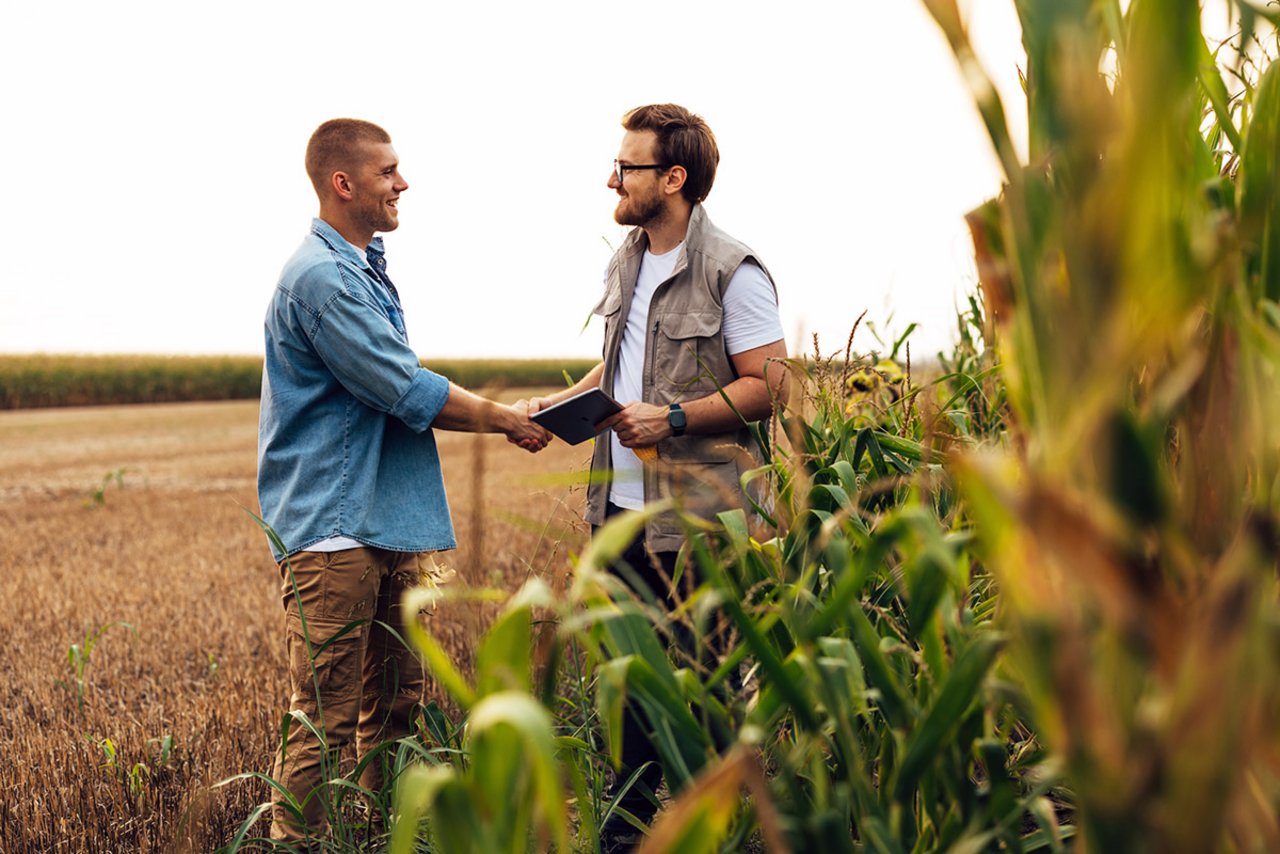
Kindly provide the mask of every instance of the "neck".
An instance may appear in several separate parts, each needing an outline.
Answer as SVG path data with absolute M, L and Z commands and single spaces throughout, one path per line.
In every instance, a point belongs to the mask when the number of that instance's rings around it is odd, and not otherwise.
M 656 255 L 662 255 L 674 249 L 685 239 L 691 214 L 691 207 L 684 205 L 677 207 L 668 207 L 662 216 L 643 226 L 649 243 L 649 251 Z
M 358 249 L 365 250 L 375 234 L 373 231 L 352 222 L 342 209 L 335 209 L 330 206 L 321 205 L 319 217 L 331 226 L 346 240 Z

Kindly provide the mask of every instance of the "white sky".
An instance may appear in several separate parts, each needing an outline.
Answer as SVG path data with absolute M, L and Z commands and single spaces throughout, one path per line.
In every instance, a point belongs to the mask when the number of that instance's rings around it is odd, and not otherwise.
M 639 104 L 674 100 L 705 116 L 718 138 L 723 159 L 706 209 L 715 222 L 756 249 L 776 277 L 789 346 L 806 351 L 816 331 L 826 352 L 841 348 L 858 313 L 899 329 L 916 320 L 913 356 L 929 356 L 953 337 L 955 307 L 974 284 L 963 214 L 999 190 L 998 169 L 945 43 L 917 0 L 602 2 L 344 3 L 296 2 L 7 3 L 0 14 L 5 46 L 0 55 L 0 159 L 9 166 L 7 203 L 0 207 L 0 352 L 260 353 L 262 315 L 281 266 L 303 237 L 317 206 L 301 164 L 307 138 L 320 121 L 340 115 L 371 119 L 390 131 L 410 187 L 401 202 L 400 229 L 387 236 L 389 271 L 404 299 L 411 345 L 424 357 L 598 356 L 601 328 L 582 326 L 600 293 L 602 269 L 625 231 L 611 220 L 616 197 L 605 185 L 622 134 L 620 116 Z M 1016 68 L 1024 61 L 1012 0 L 972 0 L 964 5 L 984 63 L 1004 95 L 1017 138 L 1025 135 Z M 874 346 L 864 330 L 855 349 Z

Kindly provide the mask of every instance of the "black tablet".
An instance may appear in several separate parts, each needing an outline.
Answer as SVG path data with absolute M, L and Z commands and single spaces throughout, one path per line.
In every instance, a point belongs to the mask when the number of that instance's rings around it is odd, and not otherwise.
M 570 445 L 576 445 L 597 434 L 595 424 L 622 410 L 623 406 L 598 388 L 592 388 L 536 413 L 531 416 L 534 422 L 545 428 Z

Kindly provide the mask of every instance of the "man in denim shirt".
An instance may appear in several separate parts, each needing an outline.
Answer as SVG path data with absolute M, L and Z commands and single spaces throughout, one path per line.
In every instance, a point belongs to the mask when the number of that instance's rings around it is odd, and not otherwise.
M 425 680 L 419 659 L 385 628 L 417 616 L 399 613 L 402 592 L 421 581 L 438 582 L 445 576 L 429 555 L 456 546 L 432 429 L 506 433 L 508 440 L 532 452 L 542 449 L 550 435 L 529 420 L 525 401 L 507 407 L 472 394 L 423 367 L 408 344 L 399 295 L 387 274 L 381 239 L 373 234 L 397 228 L 399 196 L 407 189 L 387 132 L 364 120 L 334 119 L 317 128 L 307 147 L 306 167 L 320 201 L 320 212 L 303 244 L 285 266 L 264 320 L 266 347 L 260 417 L 258 490 L 262 515 L 274 533 L 271 546 L 282 573 L 291 687 L 290 707 L 324 729 L 328 749 L 295 719 L 273 773 L 300 806 L 300 812 L 276 794 L 271 835 L 278 840 L 298 840 L 324 833 L 331 792 L 322 784 L 336 775 L 336 750 L 354 737 L 360 758 L 380 742 L 406 735 Z M 382 786 L 383 761 L 368 764 L 360 783 L 376 793 Z

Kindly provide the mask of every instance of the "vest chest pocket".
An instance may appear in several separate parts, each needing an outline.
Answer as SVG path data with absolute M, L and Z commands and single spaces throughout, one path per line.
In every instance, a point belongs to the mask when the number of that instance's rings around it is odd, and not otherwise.
M 674 401 L 689 397 L 691 392 L 698 392 L 699 397 L 716 389 L 718 373 L 721 385 L 733 379 L 724 372 L 727 360 L 721 335 L 722 312 L 717 310 L 662 314 L 658 320 L 658 332 L 653 343 L 657 348 L 654 360 L 654 378 L 656 389 L 663 401 Z
M 621 289 L 610 287 L 599 303 L 593 308 L 592 313 L 602 317 L 605 323 L 605 331 L 604 340 L 606 347 L 614 338 L 619 320 L 622 300 Z

